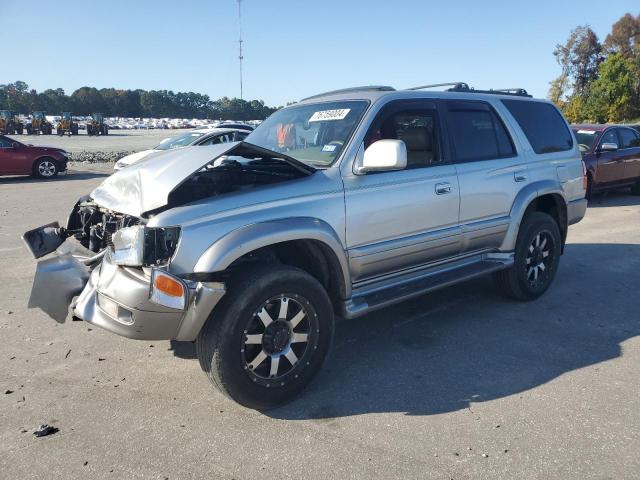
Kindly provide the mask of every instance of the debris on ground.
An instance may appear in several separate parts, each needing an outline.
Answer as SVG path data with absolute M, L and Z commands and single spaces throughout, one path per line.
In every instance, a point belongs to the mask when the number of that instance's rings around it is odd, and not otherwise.
M 60 430 L 58 428 L 45 424 L 39 426 L 37 430 L 33 433 L 37 438 L 51 435 L 56 433 Z
M 67 359 L 71 352 L 71 349 L 69 349 L 65 356 L 65 359 Z
M 7 389 L 4 393 L 7 394 L 11 394 L 15 392 L 12 390 Z
M 99 363 L 101 361 L 107 360 L 104 358 L 99 357 L 98 359 Z

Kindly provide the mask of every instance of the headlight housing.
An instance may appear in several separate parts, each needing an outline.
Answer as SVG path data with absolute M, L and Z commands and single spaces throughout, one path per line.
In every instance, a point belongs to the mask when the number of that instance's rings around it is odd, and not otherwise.
M 112 259 L 115 264 L 125 266 L 148 266 L 166 264 L 171 258 L 176 249 L 180 233 L 180 227 L 149 227 L 138 225 L 130 227 L 123 228 L 114 233 L 112 239 L 113 248 Z

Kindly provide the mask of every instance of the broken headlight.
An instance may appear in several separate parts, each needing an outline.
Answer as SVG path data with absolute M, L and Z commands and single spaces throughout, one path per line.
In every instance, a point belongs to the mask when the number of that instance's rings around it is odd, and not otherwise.
M 180 231 L 180 227 L 147 227 L 138 225 L 130 227 L 123 228 L 114 233 L 112 237 L 113 248 L 112 259 L 115 264 L 126 266 L 147 266 L 167 263 L 173 255 L 178 242 Z

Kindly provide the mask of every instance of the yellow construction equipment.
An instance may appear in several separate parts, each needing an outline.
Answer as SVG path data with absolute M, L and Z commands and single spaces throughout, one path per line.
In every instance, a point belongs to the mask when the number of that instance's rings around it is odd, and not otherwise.
M 7 135 L 14 134 L 22 134 L 23 132 L 24 126 L 19 120 L 17 116 L 12 112 L 8 110 L 0 110 L 0 133 Z
M 61 118 L 56 127 L 57 134 L 61 136 L 65 134 L 72 135 L 78 135 L 78 123 L 73 121 L 71 112 L 63 112 Z
M 39 134 L 48 135 L 52 134 L 53 128 L 53 124 L 47 120 L 44 112 L 40 111 L 35 111 L 37 112 L 33 112 L 31 122 L 26 125 L 27 134 Z
M 101 113 L 93 113 L 92 118 L 86 125 L 87 135 L 108 135 L 108 126 L 104 123 L 103 114 Z

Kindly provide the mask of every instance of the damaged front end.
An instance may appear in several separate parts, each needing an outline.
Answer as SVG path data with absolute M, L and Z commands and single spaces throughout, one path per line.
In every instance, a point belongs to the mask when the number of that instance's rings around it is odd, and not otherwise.
M 77 318 L 130 338 L 194 340 L 213 308 L 225 293 L 224 283 L 195 281 L 171 273 L 171 263 L 181 238 L 181 226 L 149 226 L 151 220 L 167 210 L 206 198 L 297 179 L 310 175 L 315 171 L 268 150 L 246 144 L 237 144 L 187 148 L 160 156 L 151 161 L 133 165 L 109 177 L 88 196 L 78 199 L 64 228 L 53 223 L 25 233 L 22 239 L 36 259 L 56 251 L 56 255 L 38 262 L 29 303 L 29 308 L 39 308 L 61 324 L 69 317 Z
M 139 278 L 143 278 L 144 297 L 149 297 L 150 285 L 143 272 L 167 265 L 176 248 L 180 233 L 179 227 L 159 228 L 149 228 L 144 225 L 144 220 L 112 211 L 98 205 L 87 196 L 76 202 L 65 228 L 53 223 L 25 233 L 22 239 L 36 259 L 55 251 L 56 255 L 38 262 L 28 306 L 32 308 L 39 308 L 61 324 L 71 315 L 86 319 L 81 313 L 73 310 L 78 305 L 72 301 L 86 288 L 93 270 L 101 270 L 105 255 L 109 257 L 108 263 L 114 266 L 130 267 L 139 271 Z

